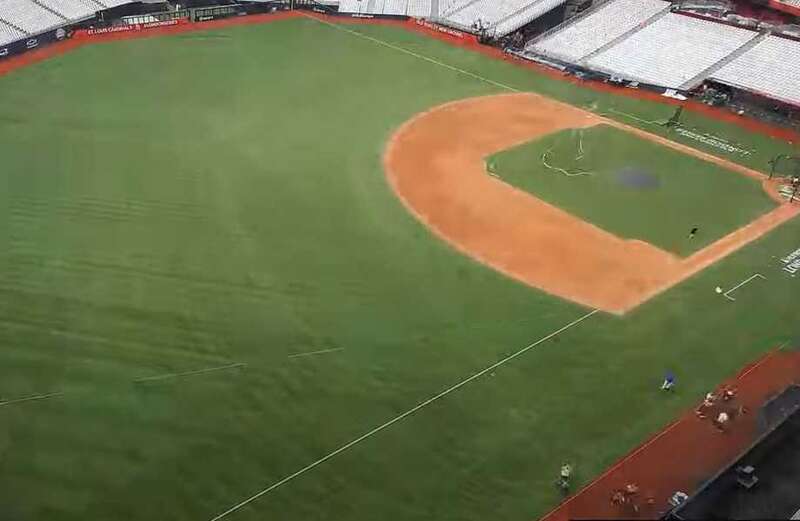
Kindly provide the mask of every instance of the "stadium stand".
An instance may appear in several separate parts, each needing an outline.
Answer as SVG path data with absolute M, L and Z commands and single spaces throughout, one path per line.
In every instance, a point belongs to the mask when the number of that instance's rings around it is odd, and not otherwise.
M 398 15 L 420 17 L 429 17 L 431 13 L 431 0 L 342 0 L 339 4 L 339 12 L 345 13 L 368 14 Z
M 691 17 L 670 13 L 643 27 L 615 45 L 585 61 L 588 67 L 642 82 L 672 88 L 688 89 L 703 81 L 704 73 L 759 36 L 757 32 Z
M 66 23 L 66 20 L 62 17 L 29 0 L 2 0 L 0 3 L 0 20 L 30 34 L 36 34 L 46 30 Z
M 23 38 L 27 35 L 18 29 L 11 26 L 3 22 L 0 22 L 0 45 L 4 45 Z
M 431 16 L 432 4 L 431 0 L 409 0 L 406 14 L 409 16 L 421 18 L 427 18 Z
M 91 17 L 98 11 L 105 9 L 105 7 L 90 0 L 37 0 L 39 4 L 59 14 L 70 21 L 79 21 Z
M 656 15 L 669 9 L 670 4 L 659 0 L 612 0 L 577 20 L 568 22 L 558 30 L 530 43 L 526 48 L 526 52 L 545 55 L 569 62 L 577 63 L 585 57 L 612 42 L 643 24 Z
M 100 3 L 101 3 L 108 8 L 116 7 L 134 2 L 136 0 L 101 0 Z
M 800 42 L 774 36 L 768 36 L 747 51 L 722 67 L 712 75 L 713 79 L 739 88 L 756 92 L 795 105 L 800 105 Z
M 541 0 L 541 1 L 533 3 L 526 7 L 501 20 L 494 26 L 493 31 L 494 35 L 499 37 L 504 36 L 522 27 L 553 9 L 565 3 L 568 0 Z
M 464 29 L 471 29 L 479 25 L 485 29 L 490 34 L 497 37 L 506 35 L 554 8 L 566 2 L 565 0 L 474 0 L 470 2 L 456 4 L 448 11 L 441 11 L 440 21 Z

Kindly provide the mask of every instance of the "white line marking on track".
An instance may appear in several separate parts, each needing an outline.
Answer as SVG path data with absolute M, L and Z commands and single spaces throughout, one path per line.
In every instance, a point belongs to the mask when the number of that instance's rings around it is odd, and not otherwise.
M 288 358 L 295 358 L 311 356 L 321 354 L 341 351 L 345 348 L 334 348 L 310 352 L 293 354 L 288 356 Z
M 303 474 L 311 470 L 332 458 L 400 421 L 438 400 L 457 390 L 465 385 L 516 358 L 598 313 L 595 309 L 555 331 L 476 373 L 430 398 L 420 403 L 414 407 L 331 452 L 325 456 L 276 482 L 212 518 L 211 521 L 217 521 L 225 517 Z
M 133 382 L 138 383 L 184 377 L 191 376 L 226 370 L 243 367 L 246 367 L 247 364 L 243 363 L 235 363 L 226 365 L 178 373 L 172 373 L 134 379 Z
M 300 13 L 306 17 L 312 19 L 322 24 L 327 25 L 342 31 L 373 42 L 375 43 L 429 62 L 434 64 L 471 77 L 478 80 L 509 91 L 514 92 L 522 92 L 521 90 L 485 77 L 428 57 L 390 43 L 367 35 L 331 22 L 326 21 L 311 15 Z
M 63 396 L 66 393 L 60 392 L 53 392 L 51 393 L 39 394 L 16 399 L 8 400 L 4 400 L 0 401 L 0 406 L 4 406 L 18 403 L 37 400 L 41 400 L 50 398 Z
M 766 278 L 758 272 L 750 277 L 739 284 L 728 290 L 722 294 L 731 301 L 735 301 L 735 298 L 731 297 L 729 294 L 743 286 L 756 279 L 756 278 L 760 278 L 766 280 Z

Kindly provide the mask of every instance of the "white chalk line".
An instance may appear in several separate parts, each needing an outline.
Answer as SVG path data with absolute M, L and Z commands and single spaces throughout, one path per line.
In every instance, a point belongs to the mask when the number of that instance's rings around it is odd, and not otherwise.
M 774 351 L 765 356 L 755 364 L 739 376 L 736 380 L 742 380 L 765 363 L 778 351 L 782 350 L 789 342 L 786 342 L 780 346 Z
M 218 521 L 272 491 L 305 473 L 324 463 L 332 458 L 400 421 L 478 378 L 488 373 L 569 329 L 598 313 L 595 309 L 559 329 L 536 341 L 452 386 L 390 420 L 342 446 L 323 457 L 276 482 L 212 518 L 211 521 Z
M 4 400 L 0 401 L 0 406 L 5 406 L 25 402 L 45 399 L 63 396 L 66 393 L 62 392 L 50 392 L 52 393 L 47 393 L 28 396 L 16 399 L 8 400 Z
M 644 123 L 653 125 L 657 125 L 660 123 L 657 121 L 652 121 L 643 119 L 631 114 L 621 111 L 619 111 L 613 108 L 611 108 L 607 111 L 613 113 Z
M 310 352 L 293 354 L 288 356 L 288 358 L 295 358 L 311 356 L 322 354 L 336 352 L 341 351 L 345 348 L 334 348 L 315 351 Z
M 739 284 L 728 290 L 722 294 L 731 301 L 735 301 L 735 298 L 731 297 L 729 294 L 752 281 L 758 278 L 765 279 L 766 281 L 766 277 L 765 277 L 758 272 L 750 277 Z
M 491 85 L 513 92 L 522 92 L 521 90 L 474 73 L 423 55 L 407 49 L 342 26 L 301 12 L 302 15 L 308 18 L 358 37 L 409 55 L 448 69 L 468 76 Z
M 133 380 L 136 383 L 164 380 L 169 379 L 192 376 L 237 368 L 245 367 L 248 364 L 242 363 L 235 363 L 226 365 L 207 368 L 196 370 L 177 373 L 171 373 L 153 376 L 137 378 Z

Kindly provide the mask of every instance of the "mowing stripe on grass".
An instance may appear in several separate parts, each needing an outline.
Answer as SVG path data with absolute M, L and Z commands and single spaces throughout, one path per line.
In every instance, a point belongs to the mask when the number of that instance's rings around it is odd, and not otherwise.
M 134 379 L 134 383 L 139 383 L 184 377 L 191 376 L 232 369 L 246 366 L 248 364 L 242 363 L 235 363 L 226 365 L 178 373 L 172 373 Z
M 31 401 L 37 400 L 41 400 L 50 398 L 63 396 L 65 394 L 62 392 L 50 392 L 52 393 L 39 394 L 16 399 L 0 401 L 0 406 L 4 406 L 14 404 Z
M 288 358 L 295 358 L 311 356 L 321 354 L 341 351 L 345 348 L 332 348 L 328 349 L 310 352 L 293 354 L 288 356 Z
M 326 21 L 311 15 L 300 13 L 306 17 L 312 19 L 322 24 L 327 25 L 342 31 L 403 53 L 465 75 L 500 88 L 513 92 L 522 92 L 521 90 L 451 65 L 423 55 L 417 53 L 404 48 L 367 35 L 331 22 Z
M 178 373 L 174 373 L 138 378 L 133 380 L 134 383 L 139 383 L 162 380 L 181 377 L 192 376 L 241 367 L 248 365 L 244 363 L 236 363 L 227 365 L 208 368 Z M 15 404 L 32 401 L 64 396 L 66 392 L 52 392 L 50 393 L 38 394 L 10 400 L 0 400 L 0 407 Z
M 474 380 L 488 373 L 569 329 L 598 313 L 597 308 L 555 331 L 476 373 L 430 398 L 420 403 L 414 407 L 342 446 L 332 452 L 269 486 L 212 518 L 211 521 L 217 521 L 234 512 L 303 474 L 311 470 L 332 458 L 411 415 L 423 408 L 455 391 Z

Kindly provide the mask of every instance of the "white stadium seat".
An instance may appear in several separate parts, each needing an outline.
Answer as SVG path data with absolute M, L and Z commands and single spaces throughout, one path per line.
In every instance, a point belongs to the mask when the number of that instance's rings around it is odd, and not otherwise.
M 774 36 L 768 36 L 746 52 L 718 70 L 712 77 L 722 82 L 745 89 L 755 91 L 795 105 L 800 105 L 800 42 Z
M 110 8 L 112 7 L 116 7 L 122 5 L 131 3 L 135 0 L 99 0 L 99 2 L 106 6 Z
M 25 38 L 27 35 L 21 31 L 2 22 L 0 22 L 0 46 Z
M 520 28 L 566 2 L 566 0 L 540 0 L 532 3 L 498 22 L 492 29 L 493 36 L 504 36 Z
M 751 40 L 757 37 L 758 33 L 745 29 L 677 14 L 670 13 L 634 33 L 629 37 L 589 59 L 585 64 L 590 68 L 596 69 L 634 80 L 671 88 L 687 88 L 686 83 L 725 58 Z
M 362 14 L 374 14 L 397 15 L 409 16 L 421 18 L 426 18 L 430 16 L 431 12 L 432 0 L 340 0 L 339 5 L 339 12 L 345 13 Z
M 660 0 L 613 0 L 598 9 L 555 32 L 541 40 L 535 42 L 526 50 L 570 62 L 577 62 L 589 54 L 618 38 L 659 13 L 669 8 L 670 4 Z
M 37 0 L 40 4 L 58 13 L 69 20 L 73 21 L 82 20 L 91 17 L 98 11 L 104 8 L 90 0 Z
M 480 20 L 483 25 L 492 27 L 507 18 L 513 16 L 517 13 L 524 10 L 533 8 L 537 4 L 543 3 L 543 0 L 478 0 L 466 4 L 462 7 L 444 15 L 444 19 L 453 24 L 462 27 L 467 28 L 471 27 Z M 553 7 L 565 2 L 561 1 L 556 3 Z
M 51 12 L 37 4 L 28 0 L 0 0 L 0 20 L 4 21 L 30 34 L 37 34 L 51 28 L 62 25 L 66 22 L 63 18 Z

